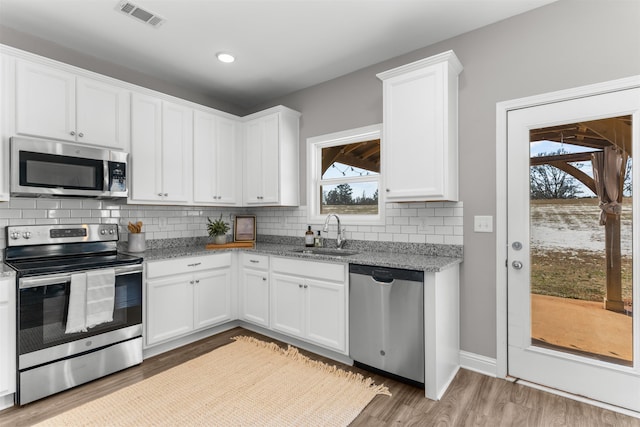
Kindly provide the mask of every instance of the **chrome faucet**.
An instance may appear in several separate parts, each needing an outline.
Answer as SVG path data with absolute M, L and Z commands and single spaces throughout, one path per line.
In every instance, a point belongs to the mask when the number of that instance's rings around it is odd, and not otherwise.
M 332 216 L 336 218 L 338 227 L 337 236 L 337 248 L 342 249 L 342 248 L 346 241 L 346 239 L 343 234 L 346 230 L 346 228 L 342 228 L 339 216 L 336 214 L 329 214 L 326 219 L 323 229 L 323 232 L 328 232 L 329 222 Z

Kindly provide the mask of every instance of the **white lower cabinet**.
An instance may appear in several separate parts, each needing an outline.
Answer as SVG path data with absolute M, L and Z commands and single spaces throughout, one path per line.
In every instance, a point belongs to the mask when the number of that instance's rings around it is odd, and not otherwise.
M 347 265 L 301 260 L 297 260 L 274 257 L 271 261 L 271 328 L 276 331 L 346 354 L 347 350 L 346 339 L 346 293 Z
M 230 252 L 216 255 L 147 262 L 145 344 L 149 346 L 208 327 L 232 320 L 233 312 L 231 304 L 231 270 L 232 262 Z
M 264 327 L 269 328 L 269 292 L 270 288 L 269 281 L 269 257 L 264 255 L 258 255 L 246 253 L 241 253 L 241 259 L 239 293 L 240 308 L 239 313 L 240 319 Z
M 11 276 L 0 277 L 0 409 L 3 409 L 2 398 L 15 392 L 16 367 L 15 365 L 16 357 L 15 345 L 16 341 L 16 328 L 15 324 L 16 314 L 16 301 L 15 290 L 16 286 L 15 277 Z

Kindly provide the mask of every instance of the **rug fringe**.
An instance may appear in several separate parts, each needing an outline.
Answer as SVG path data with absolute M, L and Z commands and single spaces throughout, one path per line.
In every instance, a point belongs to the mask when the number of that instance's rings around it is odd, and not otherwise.
M 262 341 L 254 337 L 244 336 L 231 337 L 232 340 L 250 343 L 262 348 L 266 349 L 292 359 L 298 361 L 327 373 L 332 374 L 340 378 L 344 378 L 349 381 L 360 385 L 376 394 L 392 396 L 388 388 L 384 384 L 376 385 L 371 377 L 366 378 L 360 373 L 346 371 L 334 365 L 330 365 L 320 361 L 314 360 L 300 353 L 296 347 L 290 345 L 285 349 L 275 343 Z

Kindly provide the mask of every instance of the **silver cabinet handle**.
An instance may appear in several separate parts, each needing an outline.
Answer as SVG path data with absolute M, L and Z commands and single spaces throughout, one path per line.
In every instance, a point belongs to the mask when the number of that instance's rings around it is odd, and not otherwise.
M 259 263 L 259 261 L 257 260 L 251 259 L 250 262 L 253 263 Z
M 202 262 L 199 262 L 190 264 L 186 265 L 189 267 L 194 267 L 202 264 L 200 263 Z
M 523 268 L 523 263 L 521 261 L 517 261 L 517 260 L 512 262 L 512 267 L 517 270 L 519 270 Z

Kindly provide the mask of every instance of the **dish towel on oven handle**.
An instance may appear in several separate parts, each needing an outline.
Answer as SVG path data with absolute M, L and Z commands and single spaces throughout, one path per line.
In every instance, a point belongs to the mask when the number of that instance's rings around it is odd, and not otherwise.
M 90 328 L 103 323 L 112 322 L 113 320 L 115 289 L 115 270 L 112 268 L 93 270 L 86 273 L 86 286 L 87 290 L 86 305 L 86 328 Z
M 85 273 L 76 273 L 71 275 L 69 303 L 68 307 L 66 327 L 65 333 L 70 334 L 68 333 L 86 332 L 86 310 L 87 278 Z

